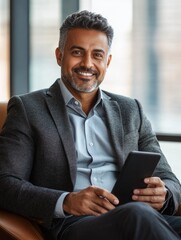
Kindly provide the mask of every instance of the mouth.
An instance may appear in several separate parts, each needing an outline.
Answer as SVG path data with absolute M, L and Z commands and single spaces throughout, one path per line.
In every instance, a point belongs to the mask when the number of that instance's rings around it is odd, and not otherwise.
M 94 76 L 95 75 L 97 75 L 97 72 L 91 69 L 75 68 L 74 71 L 75 73 L 85 78 L 90 78 Z

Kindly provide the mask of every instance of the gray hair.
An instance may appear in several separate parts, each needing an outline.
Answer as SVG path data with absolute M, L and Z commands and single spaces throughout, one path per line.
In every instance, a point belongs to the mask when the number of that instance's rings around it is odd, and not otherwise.
M 106 34 L 108 41 L 108 46 L 110 50 L 112 42 L 113 36 L 114 34 L 113 29 L 108 23 L 107 19 L 102 16 L 102 15 L 87 11 L 88 10 L 84 10 L 84 11 L 74 13 L 68 16 L 64 21 L 60 29 L 59 47 L 62 49 L 64 48 L 65 43 L 68 31 L 71 29 L 79 28 L 86 29 L 91 29 L 100 31 Z

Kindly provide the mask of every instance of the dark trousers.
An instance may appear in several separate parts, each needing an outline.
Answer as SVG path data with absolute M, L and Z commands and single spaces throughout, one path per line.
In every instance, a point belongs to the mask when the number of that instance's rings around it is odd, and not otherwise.
M 134 202 L 122 205 L 109 212 L 98 217 L 91 216 L 79 217 L 74 217 L 74 216 L 67 218 L 61 231 L 58 235 L 57 239 L 60 240 L 102 240 L 100 239 L 109 240 L 111 239 L 116 240 L 176 240 L 181 239 L 181 217 L 173 216 L 163 216 L 149 206 L 143 203 Z

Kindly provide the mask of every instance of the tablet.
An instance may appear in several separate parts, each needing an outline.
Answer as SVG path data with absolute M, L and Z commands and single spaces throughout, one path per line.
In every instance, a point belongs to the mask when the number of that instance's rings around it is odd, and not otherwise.
M 112 192 L 119 200 L 120 204 L 123 204 L 132 201 L 133 190 L 136 189 L 146 188 L 148 184 L 144 183 L 144 178 L 149 177 L 151 177 L 160 159 L 161 155 L 162 154 L 150 152 L 135 151 L 131 151 L 133 152 L 130 152 L 123 166 L 121 171 L 118 176 L 118 178 L 112 190 Z

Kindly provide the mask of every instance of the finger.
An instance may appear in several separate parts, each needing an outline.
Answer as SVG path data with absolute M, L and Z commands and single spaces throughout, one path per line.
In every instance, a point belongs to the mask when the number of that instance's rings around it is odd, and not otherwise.
M 138 201 L 152 203 L 163 203 L 165 202 L 165 198 L 162 196 L 143 196 L 133 195 L 132 198 L 133 200 Z
M 96 187 L 93 188 L 95 188 L 95 192 L 97 196 L 98 196 L 102 199 L 105 199 L 114 205 L 118 205 L 119 203 L 119 201 L 117 197 L 108 191 L 107 190 Z
M 107 211 L 111 210 L 115 208 L 115 205 L 111 203 L 111 202 L 107 200 L 107 198 L 101 196 L 97 196 L 97 197 L 93 199 L 93 203 L 98 206 L 102 209 L 103 209 Z
M 104 208 L 103 208 L 100 206 L 96 204 L 92 204 L 90 207 L 88 214 L 88 215 L 99 216 L 102 214 L 106 213 L 107 212 L 109 211 L 107 210 Z
M 136 195 L 140 195 L 153 196 L 151 195 L 156 196 L 163 196 L 161 195 L 165 196 L 167 192 L 167 189 L 164 187 L 154 187 L 156 188 L 151 187 L 151 189 L 149 186 L 148 188 L 142 189 L 136 189 L 132 192 Z
M 158 177 L 151 177 L 149 178 L 145 178 L 144 181 L 146 184 L 158 186 L 158 187 L 161 186 L 159 187 L 164 186 L 165 186 L 165 183 Z
M 94 212 L 98 214 L 102 214 L 107 212 L 115 208 L 116 207 L 107 200 L 107 199 L 100 198 L 96 201 L 92 203 L 94 204 L 91 204 L 90 209 Z
M 164 198 L 161 198 L 157 197 L 158 198 L 151 196 L 153 197 L 138 196 L 133 195 L 132 198 L 133 200 L 143 202 L 149 205 L 154 208 L 154 209 L 159 210 L 163 207 L 165 202 Z

